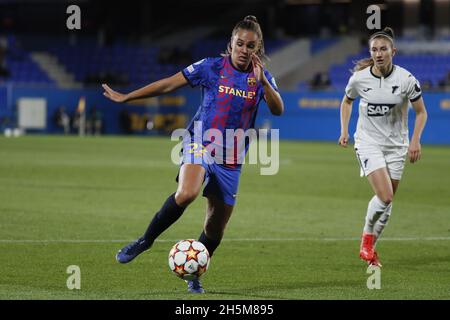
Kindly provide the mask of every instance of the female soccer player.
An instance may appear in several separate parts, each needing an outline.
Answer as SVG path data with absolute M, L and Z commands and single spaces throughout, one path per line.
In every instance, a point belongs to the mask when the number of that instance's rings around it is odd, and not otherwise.
M 226 53 L 220 57 L 204 59 L 189 66 L 171 77 L 160 80 L 127 94 L 116 92 L 103 83 L 104 95 L 115 102 L 123 102 L 144 97 L 152 97 L 171 92 L 188 84 L 192 86 L 202 86 L 202 102 L 196 114 L 188 127 L 189 138 L 183 138 L 183 158 L 178 177 L 178 188 L 166 201 L 153 218 L 143 236 L 121 249 L 115 257 L 119 263 L 128 263 L 141 253 L 151 247 L 156 238 L 179 218 L 187 207 L 197 197 L 203 184 L 205 184 L 203 194 L 207 199 L 206 217 L 203 230 L 199 239 L 207 248 L 211 257 L 221 241 L 225 228 L 234 208 L 241 169 L 241 164 L 237 162 L 235 157 L 222 158 L 209 152 L 207 146 L 213 143 L 213 139 L 202 141 L 198 139 L 207 129 L 217 129 L 225 135 L 225 129 L 241 129 L 246 130 L 254 127 L 256 114 L 259 103 L 264 98 L 272 114 L 281 115 L 285 108 L 273 77 L 264 67 L 261 59 L 265 58 L 263 36 L 260 26 L 254 16 L 247 16 L 234 27 Z M 194 293 L 204 293 L 200 280 L 188 281 L 188 291 Z M 216 148 L 212 151 L 219 151 L 219 147 L 226 149 L 228 144 L 224 140 L 222 144 L 215 142 Z
M 358 122 L 356 131 L 354 135 L 356 155 L 361 169 L 361 176 L 366 176 L 375 194 L 369 202 L 365 220 L 360 249 L 360 257 L 371 265 L 381 266 L 375 246 L 391 214 L 393 199 L 401 178 L 407 155 L 411 163 L 417 162 L 421 156 L 421 149 L 420 138 L 426 123 L 427 115 L 419 83 L 411 73 L 399 66 L 393 65 L 392 61 L 396 51 L 394 44 L 394 34 L 392 29 L 387 27 L 383 30 L 375 33 L 369 39 L 370 58 L 358 61 L 350 78 L 341 105 L 341 134 L 339 138 L 339 145 L 347 147 L 349 138 L 348 127 L 353 101 L 356 97 L 360 97 Z M 408 105 L 410 101 L 416 114 L 413 136 L 409 143 L 408 122 Z

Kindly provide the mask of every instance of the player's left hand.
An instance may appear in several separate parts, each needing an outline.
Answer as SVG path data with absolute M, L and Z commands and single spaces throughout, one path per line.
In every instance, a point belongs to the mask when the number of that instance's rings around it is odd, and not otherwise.
M 418 161 L 420 159 L 421 155 L 421 146 L 419 142 L 415 141 L 411 141 L 411 142 L 408 149 L 408 155 L 410 162 L 410 163 L 414 163 Z
M 264 73 L 264 67 L 262 62 L 260 58 L 254 53 L 252 53 L 251 60 L 253 68 L 254 73 L 257 81 L 262 83 L 263 85 L 268 84 L 268 81 Z
M 103 93 L 104 96 L 112 100 L 113 101 L 121 103 L 127 101 L 128 97 L 126 94 L 123 94 L 112 89 L 106 84 L 102 84 L 103 89 L 105 90 Z

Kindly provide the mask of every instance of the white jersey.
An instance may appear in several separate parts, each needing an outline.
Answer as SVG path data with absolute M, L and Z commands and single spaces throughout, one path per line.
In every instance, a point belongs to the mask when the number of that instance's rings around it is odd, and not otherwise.
M 353 100 L 360 96 L 359 110 L 359 114 L 356 131 L 354 136 L 356 148 L 362 144 L 374 144 L 382 146 L 401 146 L 406 147 L 409 145 L 408 126 L 408 109 L 409 101 L 413 102 L 417 100 L 421 97 L 421 91 L 420 84 L 411 73 L 401 67 L 394 65 L 392 71 L 385 77 L 377 77 L 372 71 L 372 67 L 368 67 L 360 71 L 355 72 L 350 78 L 345 91 L 348 98 Z

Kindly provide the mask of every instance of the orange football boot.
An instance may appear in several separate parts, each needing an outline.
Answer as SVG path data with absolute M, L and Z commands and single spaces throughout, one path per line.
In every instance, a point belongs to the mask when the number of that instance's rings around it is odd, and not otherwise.
M 360 249 L 360 258 L 367 261 L 371 261 L 374 257 L 374 249 L 373 245 L 374 241 L 374 234 L 364 233 L 363 232 L 362 239 Z
M 376 266 L 381 268 L 382 266 L 382 265 L 379 259 L 376 251 L 374 251 L 374 253 L 373 257 L 369 262 L 368 260 L 368 264 L 369 266 L 373 265 L 371 266 Z

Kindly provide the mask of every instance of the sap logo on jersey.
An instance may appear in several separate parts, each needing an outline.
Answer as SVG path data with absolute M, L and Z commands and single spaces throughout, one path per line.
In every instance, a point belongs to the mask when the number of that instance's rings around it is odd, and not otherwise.
M 376 104 L 368 103 L 368 116 L 383 116 L 387 114 L 395 105 L 396 104 Z

